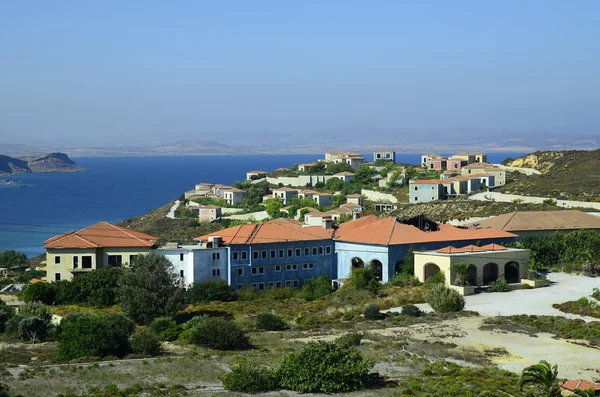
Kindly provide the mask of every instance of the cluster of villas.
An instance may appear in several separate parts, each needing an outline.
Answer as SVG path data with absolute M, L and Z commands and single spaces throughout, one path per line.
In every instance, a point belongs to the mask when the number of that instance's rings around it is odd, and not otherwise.
M 447 170 L 457 172 L 461 171 L 462 167 L 477 163 L 487 163 L 487 155 L 481 152 L 467 153 L 462 152 L 448 157 L 446 157 L 433 153 L 425 154 L 421 156 L 421 165 L 429 170 L 438 170 L 436 171 Z

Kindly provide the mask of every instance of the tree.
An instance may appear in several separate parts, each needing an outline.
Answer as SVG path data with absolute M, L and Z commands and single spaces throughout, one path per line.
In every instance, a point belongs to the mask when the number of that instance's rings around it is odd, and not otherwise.
M 8 322 L 15 314 L 15 312 L 13 308 L 8 306 L 4 301 L 0 299 L 0 333 L 5 331 L 6 322 Z
M 460 286 L 468 286 L 469 284 L 467 280 L 467 274 L 469 265 L 465 263 L 456 263 L 451 266 L 451 269 L 455 271 L 456 274 L 455 285 Z
M 338 179 L 337 177 L 328 180 L 325 184 L 325 188 L 331 191 L 339 191 L 343 190 L 345 183 L 342 179 Z
M 125 269 L 124 273 L 120 280 L 117 295 L 122 308 L 127 315 L 139 324 L 149 324 L 155 317 L 173 315 L 183 306 L 185 295 L 182 279 L 175 272 L 172 264 L 167 258 L 153 254 L 149 254 L 137 258 L 130 268 Z
M 237 295 L 234 289 L 223 280 L 218 281 L 198 282 L 192 284 L 192 285 L 186 292 L 186 300 L 190 303 L 205 303 L 215 301 L 225 302 L 237 300 Z
M 592 386 L 591 388 L 585 389 L 584 390 L 576 388 L 573 393 L 574 393 L 575 396 L 588 397 L 595 397 L 596 395 L 596 391 Z
M 525 386 L 532 386 L 538 389 L 543 397 L 559 397 L 562 395 L 560 389 L 557 377 L 558 377 L 558 365 L 551 366 L 547 361 L 543 360 L 536 364 L 532 365 L 523 369 L 519 382 L 519 387 L 521 391 L 524 390 Z
M 23 292 L 23 298 L 25 302 L 33 302 L 37 301 L 46 304 L 53 304 L 55 300 L 55 291 L 52 286 L 47 283 L 43 282 L 39 282 L 32 284 L 28 285 Z
M 274 198 L 272 198 L 265 201 L 265 205 L 267 214 L 273 219 L 281 217 L 281 209 L 283 205 L 281 200 Z
M 26 254 L 10 249 L 0 253 L 0 268 L 17 269 L 21 269 L 27 267 L 28 263 Z
M 130 337 L 130 343 L 133 353 L 141 355 L 147 357 L 153 357 L 162 354 L 162 348 L 160 340 L 157 334 L 150 330 L 144 327 L 139 327 Z
M 249 347 L 249 339 L 238 325 L 232 321 L 219 317 L 208 317 L 206 318 L 200 318 L 191 325 L 189 329 L 185 331 L 184 339 L 193 344 L 219 350 L 228 350 L 243 349 Z
M 47 310 L 46 306 L 40 302 L 31 302 L 23 304 L 19 309 L 19 321 L 17 325 L 17 330 L 21 339 L 30 341 L 33 343 L 43 341 L 50 332 L 52 326 L 51 322 L 52 316 Z

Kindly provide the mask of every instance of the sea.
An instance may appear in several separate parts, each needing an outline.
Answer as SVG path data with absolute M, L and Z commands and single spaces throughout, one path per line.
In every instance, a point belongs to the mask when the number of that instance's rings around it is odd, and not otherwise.
M 142 215 L 179 197 L 183 192 L 193 189 L 195 184 L 202 182 L 229 184 L 244 180 L 246 172 L 252 170 L 272 171 L 278 168 L 291 166 L 294 162 L 299 164 L 313 162 L 324 157 L 318 154 L 279 154 L 275 155 L 221 155 L 145 157 L 114 157 L 72 158 L 77 163 L 89 172 L 26 174 L 0 177 L 0 252 L 9 249 L 20 251 L 32 257 L 43 253 L 43 241 L 53 236 L 69 230 L 77 230 L 100 221 L 117 222 L 138 215 Z M 526 153 L 492 153 L 488 155 L 488 162 L 498 163 L 509 157 L 518 157 Z M 397 154 L 397 161 L 410 164 L 419 164 L 421 154 Z M 366 159 L 372 158 L 372 153 L 363 153 Z

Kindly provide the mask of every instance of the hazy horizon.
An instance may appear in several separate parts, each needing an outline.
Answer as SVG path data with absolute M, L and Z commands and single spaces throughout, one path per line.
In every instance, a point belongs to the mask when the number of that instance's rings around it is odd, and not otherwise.
M 55 1 L 5 2 L 0 7 L 0 143 L 25 143 L 38 145 L 115 146 L 162 143 L 167 139 L 235 142 L 240 144 L 262 138 L 301 141 L 326 135 L 369 139 L 378 134 L 384 139 L 414 139 L 430 130 L 433 137 L 459 131 L 463 134 L 474 132 L 493 136 L 523 134 L 533 138 L 551 133 L 576 137 L 600 135 L 599 25 L 600 3 L 593 1 L 568 2 L 556 1 L 451 2 L 345 1 L 316 2 L 236 1 L 127 2 L 110 1 L 98 2 Z

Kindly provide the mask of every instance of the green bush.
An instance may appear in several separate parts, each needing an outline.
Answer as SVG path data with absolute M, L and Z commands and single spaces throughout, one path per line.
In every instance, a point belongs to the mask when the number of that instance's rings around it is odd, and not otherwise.
M 465 303 L 464 298 L 456 291 L 447 287 L 443 284 L 434 284 L 425 295 L 425 300 L 432 308 L 437 313 L 455 312 L 463 310 Z
M 418 307 L 412 304 L 409 304 L 402 307 L 401 314 L 414 317 L 419 317 L 424 313 Z
M 21 316 L 17 314 L 15 314 L 7 320 L 4 324 L 5 328 L 4 332 L 8 335 L 15 337 L 19 337 L 19 324 L 24 317 Z
M 331 282 L 329 275 L 324 275 L 312 278 L 303 282 L 301 292 L 301 296 L 307 300 L 310 301 L 327 296 L 334 292 L 334 289 Z
M 192 285 L 186 292 L 186 298 L 187 302 L 192 304 L 199 303 L 206 303 L 214 301 L 219 301 L 224 302 L 233 301 L 237 299 L 236 291 L 223 280 L 218 281 L 198 282 L 192 284 Z
M 4 301 L 0 299 L 0 333 L 5 332 L 6 327 L 6 323 L 15 315 L 15 312 L 13 308 L 8 306 Z
M 425 282 L 425 286 L 430 286 L 438 284 L 445 284 L 446 280 L 445 279 L 445 275 L 443 271 L 439 271 L 438 273 L 433 276 L 429 277 Z
M 335 343 L 341 346 L 350 347 L 360 346 L 363 337 L 363 333 L 354 332 L 350 332 L 334 340 Z
M 370 386 L 374 381 L 373 376 L 368 374 L 373 365 L 371 361 L 363 358 L 360 352 L 353 348 L 333 342 L 309 342 L 301 351 L 287 354 L 280 365 L 279 371 L 281 386 L 288 389 L 302 393 L 311 392 L 320 392 L 325 393 L 354 391 Z
M 7 384 L 1 383 L 0 384 L 0 397 L 10 397 L 10 388 Z
M 511 290 L 509 285 L 508 284 L 505 279 L 498 279 L 489 284 L 488 292 L 508 292 Z
M 135 327 L 133 322 L 122 314 L 111 314 L 73 313 L 63 318 L 59 327 L 59 349 L 58 353 L 59 359 L 63 361 L 88 357 L 98 357 L 113 356 L 122 357 L 130 352 L 129 336 L 134 332 Z
M 155 334 L 159 336 L 160 340 L 169 341 L 173 341 L 178 339 L 182 331 L 182 327 L 175 322 L 172 318 L 168 317 L 159 317 L 152 321 L 150 328 Z
M 559 304 L 553 304 L 552 307 L 566 313 L 571 313 L 580 315 L 593 317 L 600 318 L 600 304 L 598 301 L 589 299 L 587 297 L 583 297 L 575 301 L 570 301 Z
M 119 282 L 123 274 L 123 268 L 105 267 L 81 275 L 70 280 L 63 280 L 52 283 L 53 288 L 56 294 L 55 298 L 56 304 L 62 305 L 71 304 L 89 305 L 95 307 L 106 307 L 115 305 L 117 303 L 116 292 Z
M 130 343 L 133 353 L 147 357 L 153 357 L 161 354 L 162 350 L 161 344 L 158 336 L 154 332 L 149 329 L 145 328 L 139 328 L 131 335 L 130 339 Z
M 47 283 L 43 282 L 37 282 L 26 287 L 23 293 L 23 298 L 25 302 L 41 302 L 49 305 L 54 303 L 55 299 L 55 292 L 53 288 Z
M 366 306 L 363 313 L 366 319 L 371 320 L 378 320 L 382 318 L 382 314 L 378 305 L 374 303 L 373 303 Z
M 237 324 L 229 320 L 218 317 L 210 317 L 199 320 L 181 335 L 187 342 L 201 346 L 219 350 L 226 350 L 243 349 L 249 347 L 249 342 L 248 338 Z
M 232 366 L 231 371 L 224 375 L 221 379 L 223 383 L 223 387 L 227 390 L 236 391 L 246 393 L 257 393 L 275 390 L 279 388 L 279 380 L 277 372 L 248 362 L 243 362 Z
M 50 329 L 50 324 L 46 321 L 41 318 L 37 317 L 25 317 L 20 320 L 18 325 L 18 329 L 19 335 L 23 340 L 27 341 L 31 341 L 31 343 L 37 343 L 42 341 L 46 338 L 49 333 Z
M 418 278 L 411 274 L 405 273 L 396 273 L 392 278 L 389 283 L 390 285 L 399 287 L 414 286 L 418 286 L 422 285 Z
M 256 324 L 256 328 L 267 331 L 280 331 L 285 329 L 286 325 L 280 316 L 272 313 L 262 313 L 257 316 Z
M 600 289 L 598 288 L 594 288 L 591 296 L 597 300 L 599 300 L 600 302 Z

